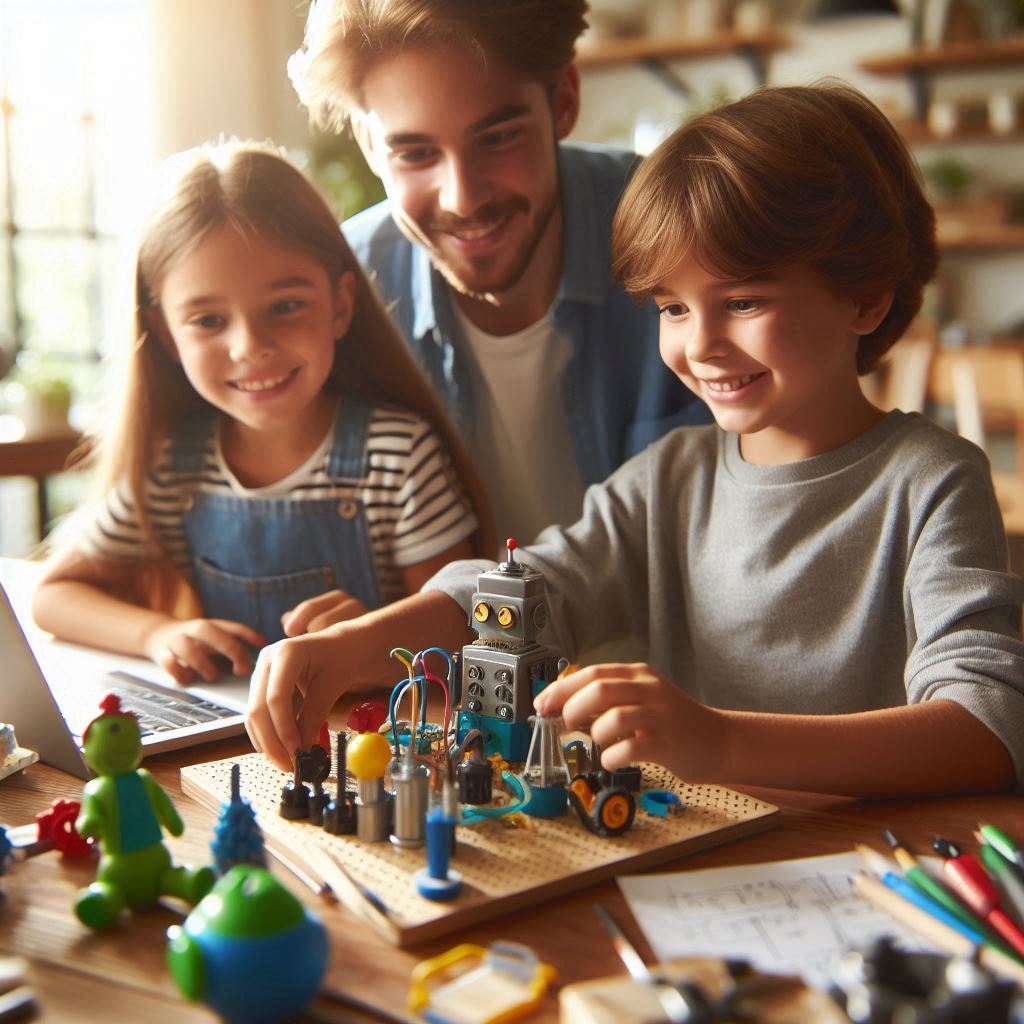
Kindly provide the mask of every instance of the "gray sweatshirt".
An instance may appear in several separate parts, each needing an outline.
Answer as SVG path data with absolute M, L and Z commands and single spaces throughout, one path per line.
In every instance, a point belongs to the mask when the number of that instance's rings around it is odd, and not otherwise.
M 827 454 L 780 466 L 749 465 L 740 456 L 738 436 L 713 427 L 677 429 L 628 462 L 604 483 L 588 489 L 582 518 L 571 527 L 548 527 L 520 557 L 545 575 L 551 609 L 548 643 L 570 659 L 615 636 L 631 632 L 646 639 L 648 661 L 698 701 L 721 708 L 788 713 L 851 713 L 938 698 L 957 701 L 993 731 L 1011 752 L 1019 784 L 1024 780 L 1024 643 L 1020 637 L 1024 580 L 1009 573 L 1006 540 L 986 458 L 978 448 L 918 415 L 893 412 L 861 437 Z M 423 588 L 445 591 L 468 610 L 478 574 L 494 564 L 480 560 L 452 563 Z

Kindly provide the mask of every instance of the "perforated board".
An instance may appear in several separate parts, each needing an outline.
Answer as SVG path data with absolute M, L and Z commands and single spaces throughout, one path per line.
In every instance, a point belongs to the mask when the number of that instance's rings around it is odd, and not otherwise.
M 640 870 L 772 827 L 779 808 L 722 786 L 684 784 L 659 766 L 644 765 L 644 788 L 675 791 L 686 806 L 682 814 L 663 818 L 651 817 L 638 808 L 634 825 L 625 835 L 604 839 L 589 832 L 572 812 L 558 819 L 527 818 L 527 827 L 515 827 L 501 818 L 456 827 L 457 849 L 450 865 L 463 875 L 462 893 L 451 903 L 436 903 L 419 896 L 411 881 L 426 861 L 425 850 L 398 849 L 390 843 L 366 843 L 353 836 L 334 836 L 307 821 L 285 821 L 278 813 L 282 785 L 291 778 L 257 754 L 181 768 L 182 791 L 216 812 L 230 799 L 231 765 L 240 764 L 241 796 L 253 806 L 266 842 L 313 877 L 330 885 L 340 900 L 399 946 L 411 945 L 586 886 L 618 874 Z M 387 912 L 374 907 L 366 892 L 374 893 Z M 325 788 L 334 793 L 333 776 Z

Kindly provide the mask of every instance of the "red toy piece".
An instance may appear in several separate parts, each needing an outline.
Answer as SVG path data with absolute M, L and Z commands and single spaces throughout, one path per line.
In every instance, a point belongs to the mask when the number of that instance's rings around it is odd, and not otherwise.
M 366 700 L 354 706 L 346 722 L 347 727 L 358 733 L 368 733 L 377 732 L 388 716 L 387 710 L 381 702 L 373 700 Z M 330 749 L 329 742 L 325 749 Z
M 75 822 L 80 812 L 80 802 L 59 798 L 54 800 L 49 810 L 36 815 L 39 843 L 46 849 L 56 848 L 63 856 L 73 858 L 87 856 L 94 852 L 95 846 L 93 839 L 83 838 L 75 829 Z

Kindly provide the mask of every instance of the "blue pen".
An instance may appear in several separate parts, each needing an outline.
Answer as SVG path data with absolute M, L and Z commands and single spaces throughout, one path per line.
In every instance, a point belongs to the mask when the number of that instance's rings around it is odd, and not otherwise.
M 979 932 L 971 928 L 952 914 L 944 907 L 932 899 L 905 879 L 889 870 L 881 875 L 881 882 L 889 889 L 979 946 L 987 945 L 985 937 Z

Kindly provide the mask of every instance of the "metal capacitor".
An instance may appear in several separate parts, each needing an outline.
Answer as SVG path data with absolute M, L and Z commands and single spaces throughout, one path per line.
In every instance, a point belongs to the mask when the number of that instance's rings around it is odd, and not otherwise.
M 430 776 L 429 768 L 406 758 L 401 769 L 392 775 L 392 784 L 394 791 L 394 824 L 390 840 L 398 848 L 414 848 L 422 846 L 425 841 L 426 816 Z

